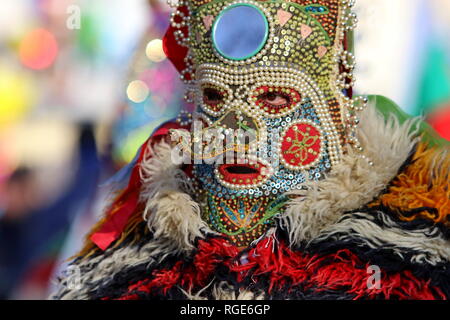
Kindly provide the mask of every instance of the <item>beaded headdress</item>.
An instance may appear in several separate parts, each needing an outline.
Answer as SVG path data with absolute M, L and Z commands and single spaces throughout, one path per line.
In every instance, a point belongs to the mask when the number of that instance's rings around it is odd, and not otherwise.
M 259 136 L 271 141 L 270 146 L 261 148 L 266 153 L 266 160 L 258 154 L 256 164 L 247 164 L 247 171 L 230 164 L 196 166 L 194 171 L 201 183 L 201 190 L 208 193 L 207 206 L 210 210 L 208 219 L 215 229 L 234 236 L 254 230 L 253 238 L 262 232 L 261 226 L 269 220 L 266 210 L 258 215 L 262 203 L 250 199 L 265 199 L 265 206 L 276 207 L 285 192 L 298 188 L 307 180 L 317 180 L 339 163 L 347 143 L 353 144 L 357 150 L 362 150 L 354 132 L 358 123 L 356 112 L 367 102 L 362 98 L 353 98 L 352 91 L 355 60 L 348 45 L 352 43 L 352 31 L 357 21 L 356 16 L 352 11 L 354 0 L 294 0 L 290 1 L 216 0 L 180 0 L 171 18 L 171 25 L 164 39 L 165 52 L 180 73 L 188 88 L 187 97 L 196 103 L 197 107 L 194 118 L 199 119 L 208 127 L 218 127 L 226 132 L 230 129 L 254 129 Z M 279 165 L 275 168 L 268 163 L 267 158 L 278 160 Z M 242 202 L 238 201 L 243 197 L 247 200 Z M 239 241 L 245 242 L 244 236 Z

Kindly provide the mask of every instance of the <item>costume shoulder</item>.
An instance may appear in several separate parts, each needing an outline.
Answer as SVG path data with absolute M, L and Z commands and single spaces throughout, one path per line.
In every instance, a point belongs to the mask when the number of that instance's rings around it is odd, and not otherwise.
M 369 96 L 369 102 L 372 107 L 362 118 L 361 134 L 366 152 L 374 163 L 370 169 L 363 164 L 354 164 L 348 157 L 347 168 L 351 164 L 355 165 L 352 170 L 343 170 L 327 181 L 323 181 L 318 188 L 331 188 L 326 196 L 315 191 L 314 197 L 308 205 L 318 215 L 324 214 L 328 219 L 318 218 L 315 222 L 307 221 L 308 225 L 317 225 L 317 231 L 303 234 L 298 227 L 291 234 L 292 240 L 310 240 L 309 250 L 316 253 L 329 254 L 343 250 L 348 250 L 364 261 L 379 269 L 384 276 L 382 287 L 402 289 L 401 285 L 394 283 L 399 280 L 416 282 L 415 289 L 404 296 L 397 293 L 391 296 L 385 292 L 384 298 L 404 298 L 413 299 L 450 298 L 449 266 L 450 256 L 449 228 L 450 224 L 450 151 L 449 142 L 439 137 L 433 129 L 419 118 L 414 118 L 404 113 L 393 101 L 381 96 Z M 327 216 L 325 210 L 338 212 Z M 296 212 L 304 209 L 300 204 Z

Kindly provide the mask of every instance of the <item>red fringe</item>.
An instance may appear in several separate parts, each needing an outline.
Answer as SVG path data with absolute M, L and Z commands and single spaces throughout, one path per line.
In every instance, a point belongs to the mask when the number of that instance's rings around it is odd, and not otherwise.
M 108 218 L 98 230 L 89 237 L 91 241 L 104 251 L 115 241 L 119 238 L 126 227 L 130 218 L 136 211 L 139 199 L 139 194 L 141 187 L 140 166 L 148 150 L 149 146 L 153 146 L 157 142 L 167 137 L 171 129 L 181 129 L 179 128 L 189 129 L 186 127 L 181 127 L 178 123 L 172 122 L 166 122 L 157 129 L 152 135 L 143 145 L 137 162 L 133 168 L 129 182 L 126 188 L 114 202 L 106 214 Z
M 208 241 L 199 241 L 199 248 L 192 265 L 185 266 L 181 260 L 170 270 L 162 270 L 154 272 L 152 280 L 144 280 L 129 286 L 129 293 L 119 299 L 137 299 L 138 295 L 133 292 L 137 291 L 148 293 L 155 289 L 160 289 L 164 294 L 177 285 L 189 291 L 194 288 L 202 289 L 211 278 L 216 268 L 220 264 L 225 265 L 231 273 L 237 274 L 237 279 L 240 283 L 250 274 L 253 282 L 257 283 L 260 276 L 269 276 L 270 281 L 268 290 L 269 294 L 276 290 L 285 290 L 301 284 L 305 290 L 310 289 L 317 292 L 333 290 L 341 291 L 355 295 L 355 299 L 364 298 L 373 299 L 377 297 L 388 299 L 393 297 L 403 300 L 409 299 L 422 300 L 446 299 L 445 295 L 437 288 L 430 286 L 429 282 L 417 279 L 410 271 L 404 271 L 390 276 L 381 270 L 381 285 L 379 289 L 369 289 L 368 282 L 372 274 L 367 271 L 370 264 L 365 264 L 354 254 L 348 250 L 342 250 L 332 255 L 321 256 L 315 255 L 311 256 L 290 250 L 284 242 L 275 243 L 273 239 L 266 239 L 258 243 L 256 247 L 250 250 L 247 257 L 248 263 L 242 264 L 238 263 L 236 258 L 240 251 L 227 241 L 222 239 L 213 239 Z

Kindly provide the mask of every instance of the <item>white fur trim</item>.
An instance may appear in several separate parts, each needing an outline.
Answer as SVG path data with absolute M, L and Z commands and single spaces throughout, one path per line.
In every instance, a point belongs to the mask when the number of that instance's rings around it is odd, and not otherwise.
M 377 217 L 382 221 L 381 225 L 373 220 L 376 218 L 371 214 L 363 213 L 354 213 L 348 215 L 334 225 L 322 231 L 321 235 L 313 241 L 320 242 L 326 240 L 337 241 L 356 240 L 373 249 L 385 248 L 391 250 L 397 255 L 403 259 L 405 258 L 405 250 L 412 254 L 411 262 L 419 264 L 427 263 L 433 265 L 443 262 L 450 261 L 450 243 L 442 237 L 441 231 L 437 227 L 433 227 L 410 230 L 405 230 L 384 213 L 380 212 Z
M 222 283 L 215 284 L 212 290 L 212 294 L 213 300 L 231 301 L 232 300 L 264 300 L 265 295 L 263 292 L 257 293 L 257 294 L 247 290 L 241 289 L 237 295 L 233 288 L 229 284 L 225 282 L 220 282 Z M 201 294 L 213 283 L 210 284 L 195 294 L 182 290 L 188 300 L 206 300 L 208 299 Z
M 133 246 L 119 249 L 112 247 L 100 256 L 83 261 L 71 267 L 80 271 L 71 273 L 61 281 L 59 291 L 54 296 L 60 299 L 87 299 L 91 291 L 96 289 L 103 281 L 126 267 L 130 267 L 144 263 L 156 263 L 162 260 L 170 254 L 183 253 L 193 249 L 193 242 L 198 237 L 203 237 L 202 230 L 212 233 L 205 222 L 201 219 L 199 205 L 186 193 L 180 190 L 190 190 L 189 180 L 182 170 L 171 161 L 172 146 L 165 142 L 161 142 L 153 147 L 148 149 L 141 164 L 140 171 L 143 186 L 141 192 L 140 201 L 146 201 L 144 217 L 147 221 L 149 228 L 154 232 L 153 239 L 141 247 Z M 68 284 L 81 283 L 81 288 L 75 290 L 67 288 Z M 157 262 L 153 259 L 159 257 Z
M 164 239 L 175 244 L 176 251 L 172 253 L 184 252 L 194 249 L 193 244 L 196 238 L 204 238 L 202 231 L 209 230 L 208 226 L 202 219 L 199 205 L 186 193 L 182 190 L 190 189 L 189 180 L 182 170 L 172 160 L 172 148 L 167 142 L 162 142 L 147 152 L 141 166 L 141 176 L 143 187 L 141 198 L 146 200 L 146 207 L 144 213 L 144 218 L 148 223 L 148 227 L 154 234 L 155 239 Z
M 145 263 L 150 265 L 159 263 L 165 259 L 169 254 L 177 250 L 176 245 L 167 241 L 163 241 L 156 239 L 148 242 L 143 245 L 137 245 L 120 248 L 110 248 L 104 253 L 96 257 L 83 260 L 76 264 L 72 265 L 66 277 L 60 281 L 58 291 L 52 295 L 52 298 L 64 300 L 83 300 L 88 299 L 90 294 L 100 286 L 105 285 L 112 276 L 126 268 L 130 268 Z M 79 288 L 73 285 L 79 283 Z

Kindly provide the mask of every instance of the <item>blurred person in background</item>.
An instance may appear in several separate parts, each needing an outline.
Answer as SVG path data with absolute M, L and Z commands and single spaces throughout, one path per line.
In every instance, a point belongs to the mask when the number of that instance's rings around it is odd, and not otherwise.
M 3 299 L 29 299 L 45 297 L 48 284 L 56 259 L 75 216 L 80 210 L 86 212 L 94 199 L 97 191 L 100 167 L 92 125 L 83 123 L 80 127 L 80 134 L 77 147 L 78 159 L 78 167 L 66 169 L 73 170 L 73 177 L 67 189 L 50 203 L 42 203 L 41 185 L 36 182 L 33 170 L 22 168 L 16 170 L 6 184 L 4 196 L 4 213 L 0 220 L 0 291 Z
M 23 250 L 24 231 L 22 227 L 29 216 L 35 209 L 39 202 L 39 190 L 32 170 L 24 167 L 16 169 L 2 187 L 2 198 L 0 210 L 0 299 L 6 299 L 10 293 L 20 275 L 19 266 L 23 260 L 24 248 Z

